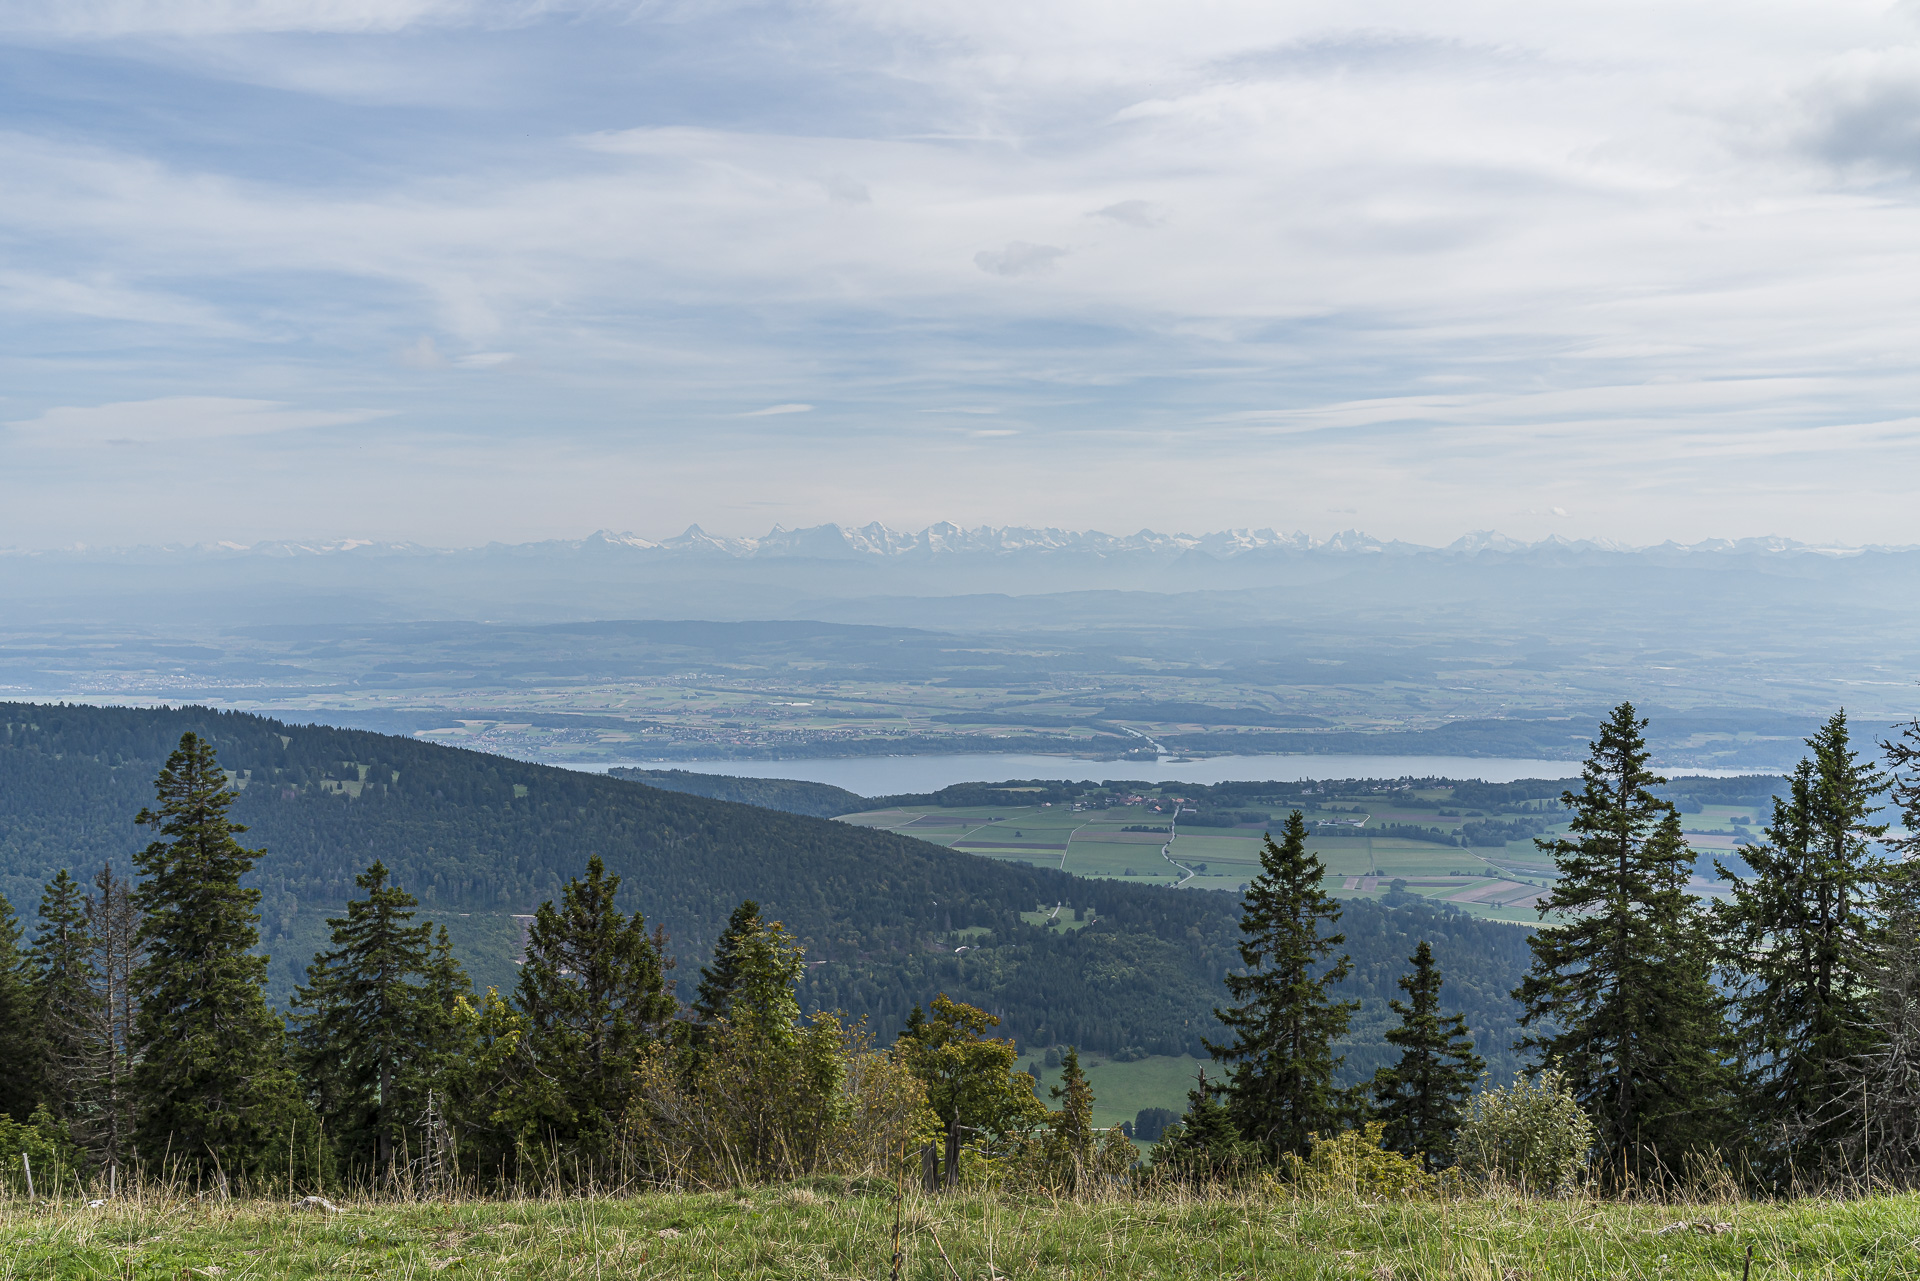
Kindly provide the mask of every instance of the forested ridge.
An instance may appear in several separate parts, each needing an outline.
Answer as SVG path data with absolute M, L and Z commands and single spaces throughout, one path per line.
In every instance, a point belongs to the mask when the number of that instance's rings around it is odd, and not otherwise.
M 248 882 L 262 889 L 263 932 L 277 1001 L 290 989 L 322 939 L 323 921 L 354 895 L 354 876 L 378 858 L 433 918 L 491 913 L 498 944 L 512 914 L 530 914 L 598 853 L 623 880 L 622 903 L 668 930 L 672 955 L 704 956 L 741 899 L 755 898 L 805 945 L 809 964 L 799 992 L 806 1005 L 870 1017 L 878 1034 L 890 1037 L 912 1007 L 940 990 L 999 1014 L 1020 1042 L 1173 1053 L 1197 1051 L 1233 956 L 1238 901 L 1229 894 L 1102 882 L 960 854 L 907 837 L 376 733 L 283 723 L 261 716 L 196 709 L 131 709 L 0 703 L 0 891 L 27 913 L 47 879 L 64 866 L 83 879 L 107 861 L 124 874 L 143 839 L 131 819 L 150 798 L 155 773 L 185 731 L 205 736 L 242 787 L 232 816 L 250 829 L 242 840 L 267 852 Z M 1349 932 L 1356 973 L 1343 987 L 1366 1001 L 1352 1053 L 1357 1069 L 1385 1052 L 1370 1042 L 1416 931 L 1434 929 L 1450 999 L 1465 1009 L 1488 1054 L 1505 1064 L 1524 930 L 1457 916 L 1353 903 Z M 1058 902 L 1090 909 L 1099 919 L 1085 930 L 1050 932 L 1022 922 L 1018 913 Z M 467 957 L 478 978 L 510 985 L 512 969 Z M 456 944 L 466 953 L 479 934 L 454 919 Z

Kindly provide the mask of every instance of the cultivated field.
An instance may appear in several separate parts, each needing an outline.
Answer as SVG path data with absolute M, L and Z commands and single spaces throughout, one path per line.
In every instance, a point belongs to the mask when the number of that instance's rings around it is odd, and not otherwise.
M 885 1181 L 821 1181 L 734 1193 L 406 1204 L 342 1200 L 337 1211 L 292 1209 L 284 1200 L 122 1200 L 99 1206 L 0 1204 L 0 1278 L 228 1278 L 675 1278 L 996 1281 L 1350 1278 L 1354 1281 L 1680 1281 L 1734 1278 L 1894 1279 L 1920 1276 L 1920 1199 L 1906 1194 L 1843 1202 L 1641 1204 L 1489 1198 L 1450 1202 L 1307 1202 L 1280 1195 L 1197 1197 L 1170 1193 L 1087 1202 L 965 1193 L 930 1199 L 911 1193 L 899 1204 Z
M 1173 784 L 1123 796 L 1100 796 L 1082 805 L 1020 804 L 1021 792 L 1009 788 L 1005 805 L 964 807 L 907 806 L 844 816 L 841 821 L 895 831 L 975 855 L 1055 868 L 1080 876 L 1237 891 L 1257 873 L 1263 835 L 1285 821 L 1286 809 L 1268 807 L 1266 822 L 1245 822 L 1224 828 L 1173 821 L 1171 842 L 1167 831 L 1182 790 Z M 1473 822 L 1533 817 L 1549 839 L 1565 831 L 1562 815 L 1528 808 L 1499 813 L 1460 809 L 1446 790 L 1436 788 L 1386 807 L 1367 794 L 1321 796 L 1302 813 L 1310 826 L 1309 848 L 1327 868 L 1327 887 L 1342 898 L 1385 896 L 1401 880 L 1400 892 L 1450 904 L 1478 916 L 1527 923 L 1539 921 L 1536 904 L 1549 894 L 1555 876 L 1551 861 L 1525 836 L 1501 844 L 1449 846 L 1392 834 L 1394 827 L 1418 827 L 1456 835 Z M 1702 856 L 1730 858 L 1734 849 L 1734 819 L 1753 820 L 1752 807 L 1709 806 L 1687 817 L 1688 840 Z M 1721 888 L 1709 878 L 1700 878 L 1693 889 L 1709 896 Z

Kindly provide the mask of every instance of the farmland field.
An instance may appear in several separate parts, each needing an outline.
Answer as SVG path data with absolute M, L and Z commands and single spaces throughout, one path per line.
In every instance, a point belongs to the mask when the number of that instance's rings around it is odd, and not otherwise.
M 1420 786 L 1363 781 L 1344 785 L 1270 785 L 1277 791 L 1291 790 L 1291 804 L 1231 802 L 1192 784 L 1117 784 L 1086 788 L 1070 800 L 1040 801 L 1034 786 L 975 789 L 1005 796 L 1004 804 L 915 803 L 842 816 L 841 821 L 898 832 L 979 856 L 1054 868 L 1082 877 L 1238 891 L 1257 874 L 1264 836 L 1297 807 L 1309 825 L 1308 849 L 1324 863 L 1327 889 L 1342 897 L 1415 896 L 1491 919 L 1533 923 L 1556 877 L 1551 857 L 1533 843 L 1565 834 L 1567 817 L 1558 800 L 1558 784 L 1493 788 L 1428 780 Z M 1726 891 L 1710 872 L 1713 859 L 1732 860 L 1738 841 L 1756 838 L 1757 805 L 1749 803 L 1692 805 L 1684 826 L 1700 860 L 1692 891 L 1710 897 Z M 1230 785 L 1242 793 L 1258 785 Z

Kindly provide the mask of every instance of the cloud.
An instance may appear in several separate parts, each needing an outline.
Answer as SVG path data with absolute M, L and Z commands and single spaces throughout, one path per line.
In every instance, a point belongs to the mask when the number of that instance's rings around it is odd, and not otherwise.
M 843 174 L 834 174 L 823 180 L 823 184 L 831 200 L 837 203 L 850 204 L 864 204 L 871 203 L 871 195 L 867 186 L 852 179 Z
M 440 352 L 434 339 L 428 335 L 422 335 L 417 341 L 400 350 L 397 357 L 402 364 L 413 368 L 428 369 L 444 367 L 447 363 L 445 358 Z
M 1863 165 L 1880 170 L 1912 174 L 1920 170 L 1920 48 L 1853 51 L 1835 60 L 1798 93 L 1798 101 L 1805 113 L 1801 142 L 1817 158 L 1839 166 Z
M 1092 212 L 1089 216 L 1103 217 L 1128 225 L 1144 228 L 1152 228 L 1165 225 L 1167 216 L 1147 200 L 1133 199 L 1112 204 Z
M 798 403 L 785 403 L 770 406 L 742 414 L 741 417 L 756 417 L 795 414 L 811 412 L 814 408 L 812 404 Z
M 275 401 L 218 397 L 180 396 L 79 407 L 52 407 L 34 418 L 6 423 L 15 439 L 47 446 L 110 444 L 167 444 L 294 432 L 363 422 L 392 412 L 372 409 L 328 410 L 296 409 Z
M 15 0 L 0 20 L 0 31 L 31 32 L 74 38 L 113 38 L 131 36 L 199 37 L 259 33 L 312 33 L 387 34 L 422 26 L 517 26 L 557 12 L 610 7 L 601 5 L 552 3 L 547 0 Z
M 1011 277 L 1037 274 L 1050 270 L 1067 251 L 1054 246 L 1017 241 L 1010 241 L 1000 250 L 982 250 L 974 256 L 974 262 L 983 271 L 997 275 Z

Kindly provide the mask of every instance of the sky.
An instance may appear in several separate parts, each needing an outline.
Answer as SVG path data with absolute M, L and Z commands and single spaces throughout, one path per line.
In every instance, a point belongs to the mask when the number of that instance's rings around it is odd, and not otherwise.
M 775 523 L 1008 524 L 1195 532 L 1247 525 L 1446 542 L 1471 529 L 1647 542 L 1776 534 L 1818 542 L 1920 544 L 1920 3 L 1896 3 L 1494 3 L 835 0 L 789 4 L 494 0 L 0 0 L 0 548 L 365 536 L 458 545 L 619 531 L 759 534 Z

